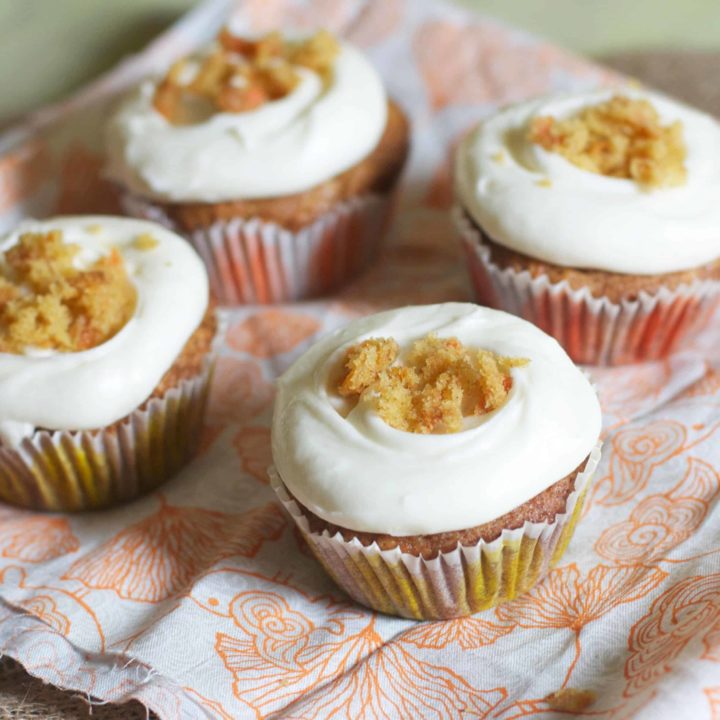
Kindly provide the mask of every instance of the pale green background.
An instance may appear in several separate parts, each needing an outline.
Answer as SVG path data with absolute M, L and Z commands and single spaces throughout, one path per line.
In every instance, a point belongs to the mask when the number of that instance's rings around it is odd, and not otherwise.
M 59 99 L 100 72 L 111 67 L 125 54 L 141 49 L 146 42 L 194 4 L 193 0 L 0 0 L 0 124 L 46 102 Z M 620 50 L 666 47 L 686 47 L 720 49 L 720 0 L 456 0 L 549 38 L 572 49 L 595 55 Z

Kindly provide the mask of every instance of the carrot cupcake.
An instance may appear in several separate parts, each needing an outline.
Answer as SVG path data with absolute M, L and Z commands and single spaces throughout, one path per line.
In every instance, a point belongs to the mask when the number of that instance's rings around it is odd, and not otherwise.
M 283 302 L 327 293 L 361 271 L 374 257 L 388 217 L 390 196 L 408 151 L 408 124 L 402 112 L 387 96 L 378 73 L 360 52 L 324 31 L 303 38 L 289 39 L 276 32 L 257 39 L 239 37 L 223 29 L 213 46 L 199 55 L 177 61 L 163 78 L 145 82 L 121 104 L 108 129 L 108 173 L 123 189 L 127 212 L 160 221 L 188 237 L 206 262 L 214 292 L 224 304 Z
M 569 541 L 599 455 L 600 409 L 596 394 L 586 378 L 554 340 L 526 321 L 508 314 L 470 304 L 449 303 L 402 308 L 360 319 L 318 342 L 279 379 L 272 429 L 273 481 L 276 491 L 325 569 L 354 600 L 383 612 L 419 619 L 449 618 L 476 612 L 526 592 L 558 560 Z
M 664 358 L 707 322 L 720 300 L 720 125 L 711 117 L 661 95 L 647 91 L 626 90 L 619 94 L 605 91 L 534 100 L 510 107 L 481 123 L 461 144 L 456 159 L 456 217 L 467 253 L 471 274 L 480 301 L 525 317 L 557 338 L 577 363 L 616 364 Z
M 217 321 L 209 308 L 207 274 L 200 259 L 184 240 L 161 226 L 146 221 L 100 216 L 24 221 L 15 231 L 0 239 L 0 500 L 34 509 L 81 510 L 105 507 L 145 493 L 179 470 L 191 457 L 197 444 L 211 369 L 211 347 Z

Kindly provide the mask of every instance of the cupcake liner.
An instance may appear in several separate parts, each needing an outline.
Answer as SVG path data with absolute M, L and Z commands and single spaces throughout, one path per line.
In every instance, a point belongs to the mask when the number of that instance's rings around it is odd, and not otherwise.
M 590 454 L 584 470 L 578 474 L 573 492 L 568 496 L 566 510 L 551 523 L 526 523 L 521 528 L 505 531 L 493 542 L 481 541 L 471 546 L 463 545 L 429 560 L 402 551 L 398 548 L 383 551 L 375 543 L 365 547 L 355 538 L 347 542 L 339 532 L 332 536 L 326 529 L 323 533 L 312 532 L 302 509 L 289 493 L 274 468 L 270 469 L 271 484 L 282 503 L 297 525 L 313 553 L 336 583 L 358 603 L 387 614 L 422 620 L 445 619 L 473 614 L 512 599 L 535 585 L 560 559 L 574 531 L 592 477 L 600 458 L 600 442 Z
M 368 195 L 342 202 L 310 224 L 297 231 L 291 231 L 275 223 L 253 218 L 236 218 L 229 220 L 218 220 L 205 228 L 189 231 L 179 228 L 159 206 L 136 196 L 124 194 L 122 201 L 125 210 L 128 214 L 156 221 L 185 236 L 192 244 L 205 262 L 210 278 L 211 287 L 218 301 L 224 305 L 283 303 L 327 294 L 347 282 L 368 267 L 377 255 L 383 235 L 391 215 L 392 195 Z
M 552 282 L 545 274 L 534 278 L 526 271 L 518 271 L 510 267 L 501 268 L 492 261 L 490 250 L 483 242 L 483 233 L 470 222 L 461 207 L 453 210 L 454 219 L 462 239 L 477 300 L 482 304 L 507 311 L 531 321 L 541 329 L 556 338 L 575 362 L 599 365 L 615 365 L 661 359 L 678 349 L 684 341 L 705 327 L 720 302 L 720 281 L 704 280 L 670 289 L 662 287 L 655 293 L 640 292 L 637 300 L 624 300 L 618 303 L 603 297 L 593 297 L 588 288 L 572 289 L 566 281 Z
M 80 511 L 100 509 L 128 501 L 151 491 L 178 472 L 196 452 L 200 439 L 207 396 L 214 365 L 214 352 L 210 352 L 199 375 L 182 381 L 159 398 L 154 398 L 119 422 L 97 430 L 61 431 L 38 430 L 15 447 L 0 447 L 0 501 L 34 510 L 55 511 Z

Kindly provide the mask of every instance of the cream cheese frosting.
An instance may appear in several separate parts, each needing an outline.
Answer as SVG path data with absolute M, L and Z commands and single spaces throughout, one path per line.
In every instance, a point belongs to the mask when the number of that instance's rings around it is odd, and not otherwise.
M 272 429 L 272 454 L 277 471 L 290 492 L 309 510 L 329 522 L 352 530 L 400 535 L 429 534 L 468 528 L 490 521 L 524 503 L 575 469 L 593 449 L 600 432 L 601 414 L 597 396 L 583 373 L 573 364 L 557 342 L 530 323 L 506 313 L 462 302 L 401 308 L 361 319 L 325 337 L 295 362 L 279 380 Z M 404 349 L 431 332 L 441 337 L 457 337 L 466 347 L 485 348 L 504 355 L 530 358 L 528 365 L 512 370 L 513 386 L 507 402 L 499 410 L 468 422 L 464 431 L 446 434 L 416 434 L 395 429 L 379 418 L 370 400 L 361 400 L 345 417 L 339 412 L 342 402 L 330 382 L 348 347 L 373 337 L 392 337 Z
M 708 115 L 654 92 L 623 88 L 624 96 L 649 100 L 657 110 L 664 125 L 680 120 L 687 149 L 687 183 L 681 186 L 647 191 L 631 180 L 599 175 L 580 169 L 559 154 L 547 151 L 527 138 L 532 118 L 550 115 L 560 120 L 584 108 L 607 100 L 617 91 L 599 91 L 531 100 L 505 109 L 483 122 L 462 141 L 455 162 L 455 187 L 462 206 L 495 242 L 523 254 L 563 266 L 641 275 L 675 272 L 700 266 L 720 258 L 720 125 Z
M 219 112 L 195 124 L 173 125 L 153 107 L 153 99 L 157 81 L 146 81 L 124 101 L 109 123 L 107 141 L 109 162 L 106 174 L 135 193 L 168 201 L 215 202 L 283 196 L 304 191 L 341 173 L 366 157 L 379 142 L 387 122 L 387 97 L 378 73 L 359 51 L 342 43 L 327 86 L 315 72 L 295 66 L 302 80 L 286 97 L 266 103 L 257 109 L 239 113 Z
M 0 442 L 11 445 L 16 444 L 39 428 L 55 430 L 78 430 L 102 427 L 121 419 L 144 402 L 176 359 L 186 342 L 201 322 L 208 306 L 208 280 L 204 266 L 189 244 L 173 233 L 151 222 L 104 216 L 58 217 L 43 221 L 27 220 L 0 240 L 0 257 L 15 244 L 23 233 L 62 230 L 64 242 L 77 244 L 80 248 L 77 263 L 89 265 L 115 248 L 123 258 L 129 277 L 138 292 L 134 315 L 121 330 L 107 341 L 91 349 L 78 352 L 61 352 L 28 348 L 24 354 L 0 353 Z M 157 242 L 151 247 L 143 246 L 135 240 L 148 233 Z

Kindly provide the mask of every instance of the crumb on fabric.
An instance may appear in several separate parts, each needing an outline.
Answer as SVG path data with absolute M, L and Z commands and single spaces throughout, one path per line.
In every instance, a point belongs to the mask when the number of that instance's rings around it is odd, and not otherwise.
M 505 155 L 503 151 L 499 151 L 491 155 L 491 159 L 495 162 L 499 164 L 503 164 L 505 160 Z
M 217 111 L 235 113 L 250 111 L 258 108 L 267 102 L 280 99 L 290 93 L 300 81 L 300 76 L 294 67 L 300 66 L 315 71 L 327 82 L 331 75 L 333 65 L 339 51 L 339 44 L 333 35 L 323 30 L 302 41 L 289 41 L 276 31 L 257 39 L 248 39 L 234 35 L 225 27 L 218 36 L 218 47 L 203 60 L 191 81 L 184 81 L 188 60 L 182 59 L 173 64 L 165 77 L 158 85 L 153 101 L 154 107 L 173 124 L 184 124 L 192 121 L 192 114 L 187 111 L 186 105 L 193 100 L 205 100 Z
M 415 342 L 401 364 L 397 363 L 400 353 L 396 340 L 385 338 L 373 338 L 353 346 L 346 352 L 343 363 L 344 373 L 337 387 L 339 394 L 356 401 L 362 396 L 369 396 L 381 418 L 394 428 L 417 433 L 447 433 L 460 431 L 463 426 L 463 418 L 492 412 L 503 405 L 512 386 L 511 369 L 528 364 L 528 359 L 506 357 L 487 350 L 467 349 L 457 338 L 439 338 L 432 334 Z
M 583 711 L 595 703 L 597 696 L 595 692 L 591 690 L 585 690 L 570 688 L 564 688 L 545 697 L 545 700 L 553 711 L 578 713 Z
M 56 230 L 46 233 L 26 233 L 20 236 L 18 243 L 6 252 L 0 264 L 0 352 L 21 353 L 29 347 L 69 352 L 90 349 L 108 340 L 122 328 L 134 313 L 137 297 L 136 290 L 129 278 L 121 254 L 115 249 L 86 269 L 80 270 L 72 264 L 79 251 L 79 246 L 63 242 L 62 231 Z
M 539 179 L 535 184 L 540 187 L 552 187 L 552 182 L 550 178 L 546 177 Z
M 585 108 L 577 114 L 561 121 L 548 115 L 532 119 L 529 135 L 530 140 L 549 151 L 558 153 L 575 165 L 587 171 L 611 177 L 631 179 L 646 189 L 683 185 L 688 177 L 685 165 L 686 152 L 681 121 L 677 121 L 669 125 L 662 125 L 657 110 L 649 101 L 618 95 L 607 101 Z

